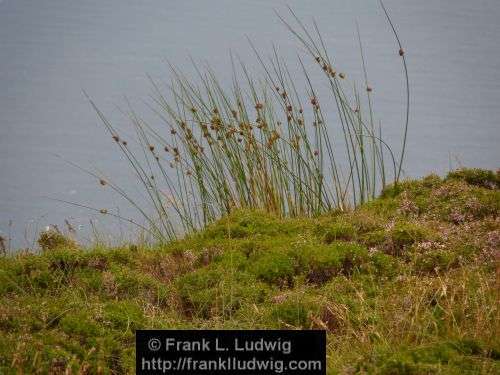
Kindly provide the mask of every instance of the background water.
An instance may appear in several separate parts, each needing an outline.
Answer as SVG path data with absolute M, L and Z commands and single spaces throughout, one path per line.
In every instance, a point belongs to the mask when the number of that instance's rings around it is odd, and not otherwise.
M 85 167 L 100 169 L 129 189 L 134 190 L 134 180 L 82 94 L 82 89 L 87 91 L 117 125 L 126 122 L 115 105 L 123 106 L 125 94 L 139 112 L 147 109 L 144 103 L 152 91 L 145 74 L 168 81 L 167 59 L 177 65 L 186 66 L 190 56 L 199 61 L 207 61 L 229 83 L 229 50 L 237 51 L 251 66 L 254 60 L 245 38 L 250 37 L 261 51 L 270 51 L 273 42 L 279 46 L 281 54 L 294 66 L 298 49 L 295 41 L 278 21 L 274 11 L 286 14 L 286 2 L 306 23 L 314 16 L 340 69 L 356 79 L 360 73 L 359 51 L 356 42 L 355 21 L 359 22 L 368 62 L 368 70 L 374 89 L 377 116 L 382 119 L 390 141 L 397 145 L 403 113 L 403 84 L 401 67 L 394 41 L 381 10 L 375 0 L 288 0 L 183 0 L 0 0 L 0 229 L 5 237 L 10 232 L 13 247 L 29 246 L 36 230 L 50 223 L 61 225 L 66 217 L 84 233 L 88 233 L 89 218 L 98 219 L 97 227 L 103 231 L 111 227 L 116 231 L 116 223 L 103 221 L 85 210 L 53 202 L 47 196 L 84 203 L 97 207 L 119 207 L 125 215 L 133 215 L 121 201 L 101 190 L 93 179 L 59 159 L 56 154 Z M 405 175 L 419 176 L 432 172 L 444 173 L 450 168 L 460 165 L 493 168 L 499 167 L 500 69 L 500 2 L 496 0 L 442 0 L 438 1 L 386 0 L 386 4 L 399 28 L 407 52 L 412 90 L 412 112 Z

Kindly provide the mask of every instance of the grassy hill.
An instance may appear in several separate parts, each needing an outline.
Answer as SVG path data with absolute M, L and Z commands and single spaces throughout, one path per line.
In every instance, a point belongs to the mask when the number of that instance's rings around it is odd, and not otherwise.
M 0 258 L 0 373 L 130 373 L 134 371 L 134 330 L 141 328 L 196 328 L 223 329 L 279 328 L 290 329 L 313 328 L 328 331 L 328 373 L 420 374 L 425 373 L 500 373 L 499 295 L 500 197 L 498 173 L 480 170 L 458 170 L 443 179 L 435 175 L 387 188 L 379 198 L 350 212 L 335 212 L 316 218 L 281 219 L 262 212 L 240 211 L 222 219 L 198 234 L 162 247 L 146 248 L 134 245 L 124 248 L 102 248 L 82 249 L 58 233 L 48 232 L 40 237 L 41 255 L 19 254 Z

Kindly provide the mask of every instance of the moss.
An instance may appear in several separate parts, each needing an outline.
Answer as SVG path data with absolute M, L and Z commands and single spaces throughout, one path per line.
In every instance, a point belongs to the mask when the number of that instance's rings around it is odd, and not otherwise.
M 444 341 L 418 347 L 414 348 L 408 348 L 400 347 L 391 352 L 385 349 L 381 349 L 370 359 L 366 359 L 357 365 L 357 369 L 366 371 L 370 373 L 385 374 L 430 374 L 439 373 L 462 374 L 491 373 L 500 368 L 498 365 L 493 362 L 487 361 L 482 363 L 477 360 L 478 356 L 484 356 L 485 352 L 481 348 L 475 340 L 458 340 L 456 341 Z
M 318 306 L 314 302 L 306 299 L 305 300 L 301 295 L 289 298 L 285 301 L 276 305 L 271 309 L 270 314 L 271 319 L 277 321 L 281 327 L 289 327 L 304 328 L 309 328 L 311 322 L 310 319 L 311 314 L 318 312 Z
M 343 240 L 350 241 L 356 237 L 356 228 L 352 224 L 344 222 L 338 222 L 331 225 L 326 228 L 322 237 L 323 242 L 327 244 L 331 244 L 333 242 Z
M 252 272 L 260 279 L 268 283 L 276 284 L 282 286 L 288 285 L 289 286 L 293 284 L 293 280 L 296 270 L 296 261 L 289 253 L 277 250 L 269 252 L 257 258 L 257 259 L 252 266 Z
M 349 275 L 367 259 L 367 250 L 362 246 L 356 244 L 340 242 L 336 242 L 329 245 L 317 245 L 301 246 L 295 250 L 295 254 L 299 261 L 299 265 L 307 274 L 307 280 L 312 283 L 317 284 L 321 284 L 326 282 L 334 276 L 340 274 Z
M 284 219 L 262 212 L 236 211 L 205 230 L 174 242 L 153 247 L 136 245 L 111 248 L 74 249 L 60 246 L 36 255 L 23 253 L 0 258 L 0 373 L 99 373 L 134 373 L 134 331 L 139 328 L 249 329 L 292 328 L 326 329 L 328 333 L 328 368 L 330 372 L 401 373 L 499 373 L 500 346 L 495 328 L 498 324 L 497 248 L 500 241 L 499 213 L 500 191 L 490 184 L 491 174 L 475 173 L 475 177 L 456 175 L 441 179 L 435 175 L 419 180 L 409 180 L 385 189 L 383 196 L 352 211 L 328 213 L 319 217 Z
M 267 288 L 263 285 L 258 283 L 252 275 L 242 272 L 229 271 L 225 268 L 215 267 L 212 267 L 199 270 L 181 277 L 176 284 L 183 306 L 184 314 L 190 317 L 197 317 L 205 319 L 216 316 L 229 317 L 244 304 L 262 302 L 267 292 Z
M 427 272 L 427 273 L 440 271 L 447 270 L 451 268 L 455 267 L 459 264 L 460 260 L 460 255 L 453 251 L 448 250 L 444 249 L 439 249 L 439 250 L 427 252 L 423 254 L 419 254 L 416 258 L 415 263 L 415 270 L 418 272 Z
M 431 230 L 419 224 L 410 222 L 398 221 L 394 226 L 391 231 L 391 238 L 393 245 L 397 249 L 401 249 L 404 247 L 423 240 L 426 239 L 428 240 L 433 239 L 433 234 Z
M 434 231 L 419 223 L 405 220 L 399 220 L 394 223 L 391 223 L 387 228 L 366 233 L 361 236 L 361 240 L 369 247 L 378 247 L 388 253 L 394 255 L 403 255 L 405 249 L 410 246 L 418 242 L 425 240 L 432 240 L 436 239 L 436 235 Z
M 399 274 L 401 270 L 402 266 L 395 257 L 379 252 L 370 255 L 369 261 L 363 267 L 363 272 L 376 275 L 383 277 L 392 278 Z
M 89 313 L 85 311 L 77 311 L 71 314 L 67 314 L 59 320 L 59 326 L 63 332 L 69 335 L 77 335 L 86 338 L 94 339 L 97 335 L 98 336 L 102 335 L 102 327 L 95 323 Z
M 103 319 L 104 323 L 115 329 L 117 329 L 123 332 L 135 332 L 136 329 L 143 329 L 145 324 L 143 312 L 141 306 L 136 302 L 132 300 L 130 301 L 125 300 L 123 301 L 110 301 L 105 304 L 103 310 Z

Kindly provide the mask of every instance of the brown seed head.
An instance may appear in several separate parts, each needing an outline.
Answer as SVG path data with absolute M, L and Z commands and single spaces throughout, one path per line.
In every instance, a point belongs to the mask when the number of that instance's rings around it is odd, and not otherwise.
M 102 214 L 107 214 L 108 213 L 107 209 L 100 209 L 99 213 L 100 212 Z
M 406 53 L 405 52 L 402 47 L 401 49 L 400 47 L 399 51 L 399 55 L 402 56 Z
M 339 77 L 342 79 L 345 79 L 345 74 L 343 73 L 339 73 Z
M 255 108 L 257 110 L 259 110 L 263 108 L 263 104 L 261 103 L 256 103 Z
M 107 183 L 104 179 L 100 179 L 99 181 L 102 186 L 106 186 L 107 184 Z
M 155 147 L 153 145 L 149 145 L 149 149 L 152 153 L 154 151 Z
M 118 136 L 117 135 L 113 135 L 112 137 L 114 141 L 119 142 L 120 140 Z
M 368 86 L 367 86 L 366 90 L 368 91 L 366 92 L 372 92 L 373 91 L 372 87 Z

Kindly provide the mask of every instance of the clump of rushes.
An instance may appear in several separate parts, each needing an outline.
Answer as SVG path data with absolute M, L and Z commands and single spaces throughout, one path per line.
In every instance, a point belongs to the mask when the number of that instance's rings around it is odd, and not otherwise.
M 360 37 L 360 48 L 365 74 L 365 85 L 369 108 L 363 110 L 361 94 L 343 73 L 338 73 L 315 23 L 313 32 L 309 30 L 290 9 L 295 26 L 278 16 L 309 54 L 311 63 L 320 68 L 329 87 L 330 100 L 335 104 L 337 119 L 328 119 L 310 79 L 304 60 L 298 59 L 305 79 L 307 97 L 302 98 L 284 60 L 274 51 L 269 63 L 265 62 L 254 46 L 250 44 L 265 72 L 263 84 L 257 85 L 243 62 L 237 67 L 232 58 L 234 79 L 230 90 L 223 86 L 209 67 L 204 72 L 195 65 L 200 83 L 193 83 L 175 67 L 170 65 L 172 80 L 167 94 L 152 80 L 157 113 L 166 126 L 164 131 L 152 127 L 131 110 L 130 118 L 136 129 L 142 151 L 138 153 L 120 143 L 117 130 L 90 99 L 92 105 L 130 163 L 152 204 L 155 214 L 151 215 L 115 185 L 110 186 L 136 207 L 144 217 L 153 236 L 162 241 L 174 239 L 181 232 L 192 232 L 239 208 L 260 209 L 283 216 L 314 216 L 330 210 L 345 210 L 373 199 L 381 188 L 391 182 L 398 184 L 404 154 L 396 158 L 382 136 L 382 128 L 376 126 L 371 102 L 372 88 L 368 84 Z M 163 157 L 155 153 L 155 149 L 164 149 Z M 385 158 L 390 155 L 390 168 L 386 167 Z M 406 140 L 406 123 L 404 129 L 403 154 Z M 333 137 L 334 132 L 340 132 L 341 137 Z M 386 11 L 391 28 L 395 30 Z

